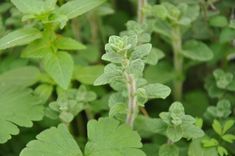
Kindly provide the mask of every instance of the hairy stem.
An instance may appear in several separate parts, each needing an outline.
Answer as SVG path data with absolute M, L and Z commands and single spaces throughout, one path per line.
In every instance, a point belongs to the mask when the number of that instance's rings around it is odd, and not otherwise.
M 146 0 L 138 0 L 138 12 L 137 10 L 138 18 L 138 22 L 140 23 L 144 23 L 145 19 L 145 15 L 144 14 L 143 9 L 146 4 Z
M 177 78 L 176 76 L 176 78 L 174 82 L 174 96 L 175 100 L 181 100 L 182 96 L 183 80 L 183 57 L 181 53 L 180 53 L 182 49 L 182 42 L 180 28 L 179 26 L 175 26 L 173 29 L 172 34 L 172 43 L 174 55 L 174 66 Z
M 126 123 L 132 127 L 133 127 L 134 121 L 135 120 L 138 107 L 137 106 L 137 99 L 135 94 L 136 92 L 136 82 L 133 76 L 134 75 L 131 75 L 127 73 L 125 73 L 125 76 L 127 81 L 128 97 L 128 110 L 127 114 Z

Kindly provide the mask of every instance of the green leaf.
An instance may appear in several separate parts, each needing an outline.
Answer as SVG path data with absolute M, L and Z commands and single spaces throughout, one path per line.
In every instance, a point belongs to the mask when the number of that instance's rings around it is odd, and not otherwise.
M 0 87 L 0 123 L 1 127 L 0 132 L 0 143 L 4 143 L 8 140 L 11 139 L 11 135 L 16 135 L 19 133 L 19 129 L 16 125 L 23 127 L 32 127 L 33 125 L 32 121 L 37 121 L 41 120 L 44 114 L 43 109 L 43 105 L 41 105 L 40 99 L 35 96 L 33 96 L 31 90 L 25 89 L 18 89 L 14 87 L 10 88 Z
M 173 145 L 169 144 L 165 144 L 161 146 L 159 150 L 159 156 L 179 156 L 180 152 L 178 147 L 176 145 L 172 144 Z
M 168 15 L 168 11 L 164 5 L 156 5 L 152 7 L 152 9 L 153 15 L 154 15 L 164 20 L 166 19 Z
M 110 64 L 106 65 L 104 69 L 104 73 L 95 80 L 94 84 L 95 86 L 102 85 L 109 83 L 116 79 L 116 80 L 121 77 L 122 77 L 122 71 L 120 67 L 114 64 Z
M 49 98 L 51 95 L 53 90 L 53 86 L 52 85 L 44 84 L 40 84 L 35 90 L 35 94 L 37 95 L 41 98 L 43 102 L 46 102 Z
M 72 57 L 67 53 L 65 52 L 57 52 L 57 53 L 49 55 L 48 56 L 48 57 L 44 59 L 44 68 L 48 74 L 52 77 L 59 86 L 65 89 L 67 89 L 70 83 L 72 76 L 74 66 Z
M 167 129 L 166 134 L 169 139 L 174 142 L 176 142 L 180 140 L 183 136 L 183 128 L 182 130 L 181 126 L 169 126 Z
M 224 71 L 220 69 L 216 69 L 213 73 L 213 74 L 215 78 L 217 87 L 223 89 L 227 88 L 229 85 L 233 80 L 233 74 L 228 72 L 224 72 Z
M 152 48 L 151 52 L 149 54 L 145 59 L 144 57 L 145 63 L 152 65 L 156 65 L 159 61 L 160 60 L 165 57 L 165 55 L 163 51 L 157 48 Z
M 149 84 L 143 87 L 146 91 L 147 95 L 149 99 L 159 98 L 164 99 L 170 95 L 171 91 L 171 89 L 169 87 L 159 83 L 155 83 L 153 84 Z
M 7 71 L 0 75 L 0 86 L 5 86 L 11 88 L 11 87 L 15 88 L 19 87 L 23 88 L 28 87 L 34 84 L 39 80 L 40 72 L 38 69 L 38 68 L 31 66 L 24 66 L 26 67 L 21 67 L 10 70 Z
M 209 22 L 210 25 L 216 27 L 226 27 L 228 25 L 228 21 L 225 16 L 217 15 L 219 16 L 215 16 L 210 19 Z
M 203 148 L 203 145 L 202 147 L 201 142 L 203 138 L 199 138 L 197 139 L 193 139 L 189 146 L 188 152 L 188 156 L 218 156 L 217 152 L 215 147 L 209 148 Z
M 223 134 L 222 130 L 222 126 L 218 120 L 214 120 L 212 126 L 213 130 L 219 135 L 221 136 Z
M 228 151 L 223 147 L 222 146 L 218 146 L 217 149 L 218 152 L 220 156 L 228 155 Z
M 38 30 L 34 28 L 24 28 L 11 32 L 5 36 L 0 39 L 0 50 L 5 49 L 16 46 L 24 45 L 29 43 L 33 41 L 42 37 L 41 32 Z
M 219 145 L 219 143 L 216 139 L 212 138 L 211 139 L 209 138 L 205 138 L 207 139 L 203 139 L 202 142 L 203 146 L 206 147 L 215 147 Z
M 83 156 L 83 155 L 79 147 L 73 137 L 65 126 L 66 125 L 60 124 L 57 128 L 55 127 L 45 130 L 39 134 L 36 138 L 38 139 L 36 140 L 30 141 L 22 151 L 21 150 L 20 156 L 43 156 L 41 155 L 50 156 Z
M 87 12 L 97 7 L 106 1 L 104 0 L 73 0 L 71 1 L 70 1 L 66 3 L 59 8 L 59 12 L 67 16 L 69 19 L 74 18 Z
M 152 47 L 152 45 L 148 43 L 147 43 L 145 44 L 144 44 L 137 46 L 134 50 L 131 55 L 131 59 L 133 60 L 137 59 L 141 59 L 146 56 L 148 56 L 151 51 Z
M 85 148 L 85 155 L 88 156 L 112 156 L 119 156 L 123 155 L 134 156 L 145 156 L 145 153 L 138 148 L 142 147 L 141 139 L 137 132 L 132 131 L 130 127 L 127 126 L 129 125 L 124 124 L 120 125 L 120 123 L 116 120 L 109 118 L 100 118 L 98 121 L 92 120 L 88 122 L 88 138 L 89 140 Z
M 235 135 L 229 134 L 224 134 L 226 135 L 222 136 L 222 139 L 230 143 L 233 143 L 235 139 Z
M 145 65 L 143 60 L 139 59 L 135 59 L 137 60 L 130 61 L 129 65 L 127 69 L 128 73 L 132 74 L 136 77 L 134 78 L 138 78 L 142 77 Z
M 65 50 L 84 50 L 86 48 L 85 45 L 84 45 L 81 43 L 71 38 L 60 36 L 58 36 L 55 41 L 55 45 L 58 49 Z
M 96 65 L 92 66 L 77 66 L 75 70 L 75 79 L 76 79 L 81 82 L 81 83 L 90 85 L 94 83 L 94 82 L 99 76 L 100 75 L 101 75 L 104 69 L 104 66 L 102 65 Z
M 183 46 L 183 50 L 181 52 L 184 56 L 193 60 L 200 61 L 207 61 L 212 59 L 213 57 L 213 51 L 204 43 L 199 41 L 193 40 L 189 40 L 191 41 L 187 41 Z
M 192 139 L 196 138 L 199 138 L 203 136 L 204 134 L 203 130 L 202 130 L 194 125 L 190 124 L 184 124 L 182 125 L 183 133 L 184 138 L 194 138 Z
M 235 36 L 235 29 L 225 28 L 224 28 L 220 34 L 219 39 L 220 43 L 227 43 L 233 40 L 234 40 Z
M 235 122 L 234 120 L 227 120 L 224 125 L 223 128 L 223 134 L 224 134 L 231 128 L 232 128 Z
M 40 14 L 44 11 L 43 4 L 44 6 L 44 2 L 41 0 L 11 0 L 12 3 L 16 6 L 19 11 L 25 14 Z

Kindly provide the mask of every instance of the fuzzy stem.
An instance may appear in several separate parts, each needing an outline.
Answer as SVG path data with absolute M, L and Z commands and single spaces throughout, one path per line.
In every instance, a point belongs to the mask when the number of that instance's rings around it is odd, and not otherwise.
M 126 80 L 127 80 L 128 96 L 128 111 L 126 121 L 126 123 L 132 127 L 133 127 L 135 118 L 136 118 L 136 113 L 138 108 L 137 105 L 137 99 L 135 94 L 136 92 L 136 82 L 133 76 L 134 75 L 131 75 L 127 73 L 125 73 Z
M 175 26 L 172 31 L 172 43 L 174 55 L 174 66 L 177 78 L 176 79 L 174 82 L 174 99 L 177 100 L 181 100 L 182 96 L 183 80 L 182 78 L 183 74 L 183 57 L 181 53 L 180 53 L 182 49 L 182 42 L 180 28 L 179 26 Z
M 146 0 L 138 0 L 138 12 L 137 10 L 138 17 L 138 22 L 142 24 L 143 24 L 145 20 L 145 16 L 143 10 L 143 9 L 146 4 Z

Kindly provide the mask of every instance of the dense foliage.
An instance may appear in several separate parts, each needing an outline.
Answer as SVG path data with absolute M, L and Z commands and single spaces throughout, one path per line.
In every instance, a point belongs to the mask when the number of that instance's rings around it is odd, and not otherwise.
M 150 156 L 230 156 L 235 155 L 235 9 L 235 0 L 229 0 L 60 0 L 5 0 L 0 2 L 0 156 Z

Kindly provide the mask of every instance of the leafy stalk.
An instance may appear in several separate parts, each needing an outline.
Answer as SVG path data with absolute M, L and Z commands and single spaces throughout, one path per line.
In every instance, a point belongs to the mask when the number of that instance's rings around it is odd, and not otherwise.
M 137 110 L 138 112 L 137 108 L 138 110 L 137 103 L 137 99 L 135 94 L 136 92 L 136 82 L 134 78 L 131 74 L 125 73 L 125 77 L 127 81 L 128 95 L 128 110 L 126 119 L 126 123 L 132 127 L 133 127 L 134 122 L 136 115 Z
M 175 100 L 181 100 L 182 96 L 183 80 L 182 81 L 183 71 L 183 57 L 181 53 L 180 53 L 182 49 L 182 42 L 180 28 L 179 26 L 175 26 L 172 31 L 172 44 L 174 55 L 174 66 L 177 76 L 176 80 L 174 82 L 174 96 Z

